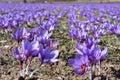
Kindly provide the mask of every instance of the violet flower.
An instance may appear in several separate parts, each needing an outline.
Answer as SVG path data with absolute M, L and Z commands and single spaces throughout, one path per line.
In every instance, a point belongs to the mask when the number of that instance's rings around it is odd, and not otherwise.
M 27 57 L 31 57 L 29 56 L 33 57 L 37 56 L 39 52 L 39 42 L 37 41 L 32 41 L 31 43 L 27 40 L 26 40 L 22 42 L 22 48 L 24 53 Z
M 18 43 L 24 39 L 27 39 L 28 38 L 30 34 L 26 29 L 26 28 L 23 27 L 22 29 L 17 29 L 15 33 L 11 35 L 13 36 L 12 37 L 18 41 Z
M 17 46 L 13 51 L 12 53 L 14 57 L 15 58 L 21 61 L 25 61 L 27 58 L 25 54 L 23 53 L 25 52 L 20 52 L 20 51 Z
M 91 63 L 95 64 L 106 57 L 108 54 L 108 49 L 106 47 L 102 52 L 101 49 L 96 46 L 95 45 L 89 53 L 88 56 Z
M 85 43 L 83 43 L 83 44 L 78 42 L 76 45 L 76 48 L 75 48 L 78 53 L 79 54 L 84 55 L 89 53 L 89 49 L 87 48 Z
M 101 59 L 105 59 L 107 57 L 108 53 L 108 48 L 106 47 L 101 53 Z
M 22 51 L 19 50 L 17 46 L 13 51 L 13 53 L 12 53 L 15 58 L 21 61 L 25 60 L 29 57 L 32 56 L 30 57 L 34 57 L 38 55 L 39 49 L 39 42 L 38 41 L 34 41 L 30 43 L 29 41 L 25 40 L 26 41 L 22 41 Z
M 39 42 L 43 39 L 44 40 L 45 39 L 49 39 L 51 37 L 52 33 L 52 32 L 49 33 L 48 31 L 41 28 L 40 29 L 37 35 L 36 40 L 40 41 Z
M 21 34 L 23 35 L 21 35 L 23 39 L 27 39 L 30 34 L 24 26 L 21 30 Z
M 96 47 L 91 51 L 92 52 L 88 54 L 88 55 L 90 62 L 96 64 L 99 60 L 100 62 L 101 56 L 101 52 L 100 48 Z
M 74 68 L 73 72 L 74 70 L 74 73 L 79 74 L 77 75 L 83 76 L 86 72 L 88 70 L 89 62 L 88 64 L 89 60 L 88 62 L 88 56 L 86 55 L 78 55 L 80 54 L 76 55 L 77 56 L 73 59 L 69 59 L 69 64 Z
M 38 29 L 35 25 L 33 29 L 32 28 L 32 33 L 35 34 L 39 33 L 38 32 Z
M 81 40 L 82 41 L 83 41 L 87 38 L 88 34 L 85 30 L 77 30 L 76 33 L 76 38 Z
M 57 58 L 59 54 L 59 50 L 51 50 L 49 46 L 44 48 L 45 47 L 41 44 L 40 43 L 40 48 L 38 58 L 39 56 L 40 61 L 42 61 L 44 63 L 54 63 L 58 61 L 60 60 L 55 58 Z
M 22 42 L 22 39 L 21 32 L 18 28 L 14 34 L 12 34 L 12 36 L 13 38 L 18 41 L 18 44 L 21 40 Z
M 88 57 L 91 63 L 95 64 L 102 59 L 104 59 L 108 54 L 108 50 L 106 47 L 102 52 L 101 49 L 98 47 L 97 47 L 96 43 L 91 43 L 93 44 L 87 43 L 80 43 L 78 42 L 76 46 L 76 52 L 77 50 L 78 54 L 83 55 L 88 55 Z

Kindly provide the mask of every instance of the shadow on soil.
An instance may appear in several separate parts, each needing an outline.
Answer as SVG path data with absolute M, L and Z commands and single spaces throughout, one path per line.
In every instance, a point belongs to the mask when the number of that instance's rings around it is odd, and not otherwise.
M 120 79 L 120 69 L 118 70 L 117 70 L 113 67 L 111 69 L 113 72 L 113 74 L 116 78 Z

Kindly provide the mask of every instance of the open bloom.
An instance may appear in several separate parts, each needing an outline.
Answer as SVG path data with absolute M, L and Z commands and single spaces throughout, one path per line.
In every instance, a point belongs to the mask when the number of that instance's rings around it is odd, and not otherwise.
M 112 34 L 120 35 L 120 29 L 119 25 L 117 25 L 111 24 L 109 28 L 108 27 L 108 31 L 111 35 Z
M 41 28 L 40 28 L 38 33 L 36 39 L 37 40 L 40 42 L 42 41 L 40 40 L 49 39 L 51 37 L 52 33 L 53 32 L 48 32 L 48 31 Z
M 59 50 L 50 50 L 52 49 L 48 46 L 44 48 L 45 47 L 41 44 L 40 43 L 40 48 L 38 58 L 39 56 L 40 61 L 46 63 L 53 63 L 58 61 L 60 60 L 55 58 L 57 58 L 59 54 Z
M 88 55 L 89 57 L 90 62 L 95 64 L 96 63 L 101 60 L 105 58 L 108 54 L 108 49 L 106 47 L 102 52 L 101 49 L 96 46 L 95 45 Z
M 93 30 L 93 34 L 92 35 L 96 38 L 98 38 L 106 34 L 104 29 L 98 28 Z
M 84 54 L 89 54 L 94 48 L 98 42 L 98 40 L 94 40 L 93 38 L 89 38 L 83 43 L 77 42 L 76 46 L 76 50 L 79 54 L 83 55 Z
M 102 52 L 101 49 L 98 47 L 97 47 L 96 43 L 88 44 L 90 43 L 80 43 L 78 42 L 76 46 L 76 52 L 77 50 L 78 54 L 83 55 L 88 55 L 89 61 L 94 64 L 95 64 L 99 61 L 105 58 L 108 54 L 108 50 L 106 47 Z
M 14 57 L 15 58 L 21 61 L 25 61 L 27 58 L 24 53 L 19 51 L 18 47 L 16 47 L 13 51 L 12 53 Z
M 22 42 L 22 48 L 21 52 L 17 46 L 13 51 L 13 53 L 12 53 L 15 58 L 21 61 L 23 61 L 27 59 L 27 58 L 31 56 L 32 57 L 34 57 L 38 55 L 39 49 L 39 42 L 38 41 L 34 41 L 30 43 L 30 42 L 26 40 Z
M 27 40 L 26 40 L 22 42 L 22 48 L 24 53 L 27 57 L 31 57 L 30 56 L 34 57 L 38 56 L 39 50 L 39 42 L 37 41 L 32 41 L 31 43 Z
M 76 51 L 79 53 L 77 54 L 85 55 L 83 54 L 88 54 L 89 53 L 89 49 L 87 48 L 85 43 L 79 43 L 79 41 L 76 45 Z
M 21 30 L 22 37 L 23 39 L 27 39 L 28 38 L 30 34 L 26 28 L 24 26 Z
M 82 40 L 83 41 L 87 38 L 88 34 L 85 30 L 77 30 L 76 33 L 76 38 Z
M 88 63 L 88 56 L 87 55 L 83 55 L 77 54 L 79 55 L 75 55 L 77 56 L 73 59 L 69 59 L 69 63 L 73 68 L 74 66 L 74 71 L 73 69 L 74 73 L 81 75 L 79 76 L 83 76 L 86 72 L 88 69 L 89 64 Z
M 93 63 L 98 63 L 96 62 L 100 61 L 101 56 L 101 52 L 100 48 L 96 47 L 91 51 L 92 52 L 88 54 L 89 56 L 89 60 Z
M 23 28 L 21 29 L 17 29 L 15 33 L 11 35 L 13 36 L 12 37 L 18 41 L 19 42 L 23 40 L 23 39 L 27 39 L 28 38 L 30 34 L 26 29 L 27 28 Z

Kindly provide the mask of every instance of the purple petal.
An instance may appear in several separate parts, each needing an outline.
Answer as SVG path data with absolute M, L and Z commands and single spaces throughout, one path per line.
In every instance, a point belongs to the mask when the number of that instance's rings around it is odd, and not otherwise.
M 57 41 L 52 44 L 52 48 L 56 48 L 59 44 L 59 42 Z
M 83 63 L 79 60 L 81 59 L 75 59 L 77 58 L 73 59 L 69 59 L 69 64 L 75 68 L 79 68 L 82 64 Z
M 86 72 L 86 68 L 84 72 L 81 68 L 75 68 L 74 70 L 74 74 L 75 73 L 81 76 L 85 76 L 84 75 Z
M 55 50 L 50 53 L 50 54 L 55 56 L 52 58 L 54 58 L 58 57 L 59 53 L 59 50 Z
M 40 52 L 38 55 L 38 57 L 41 61 L 42 60 L 42 56 Z
M 51 59 L 50 62 L 54 63 L 59 61 L 59 59 Z
M 45 54 L 48 55 L 50 54 L 50 49 L 51 51 L 50 47 L 46 47 L 44 51 Z
M 29 49 L 31 49 L 31 45 L 29 41 L 25 40 L 26 41 L 22 41 L 22 51 L 26 56 L 30 56 L 30 53 L 28 53 L 32 50 Z
M 17 46 L 12 53 L 15 58 L 19 60 L 21 60 L 20 54 Z
M 107 47 L 102 51 L 101 55 L 101 59 L 104 59 L 108 54 L 108 48 Z
M 27 37 L 31 34 L 30 33 L 29 34 L 25 27 L 23 27 L 21 31 L 22 35 L 22 36 L 24 39 L 29 38 Z
M 39 42 L 38 41 L 34 41 L 30 44 L 32 44 L 32 48 L 31 46 L 32 50 L 39 50 Z

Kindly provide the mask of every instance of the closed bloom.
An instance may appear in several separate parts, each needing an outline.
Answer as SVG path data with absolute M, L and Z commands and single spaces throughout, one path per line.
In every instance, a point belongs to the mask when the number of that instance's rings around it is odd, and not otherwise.
M 98 44 L 100 41 L 100 39 L 96 39 L 93 37 L 89 37 L 87 38 L 85 44 L 86 42 L 86 47 L 90 49 L 95 43 L 95 45 Z
M 92 53 L 89 53 L 89 58 L 90 62 L 95 64 L 96 63 L 99 61 L 100 61 L 101 56 L 101 52 L 100 48 L 96 47 L 90 52 Z
M 74 26 L 75 25 L 71 25 L 69 30 L 69 34 L 70 38 L 75 38 L 76 32 L 76 30 Z
M 14 34 L 12 34 L 12 37 L 19 42 L 22 40 L 21 32 L 18 28 Z
M 69 64 L 74 68 L 73 72 L 74 70 L 74 73 L 79 74 L 77 75 L 83 76 L 86 72 L 88 69 L 89 64 L 88 63 L 88 56 L 87 55 L 83 55 L 77 54 L 79 55 L 75 55 L 77 56 L 73 59 L 69 59 Z
M 89 59 L 91 63 L 95 63 L 94 64 L 103 59 L 108 55 L 108 49 L 106 47 L 102 52 L 101 49 L 96 46 L 95 45 L 91 51 L 90 51 L 89 55 Z
M 118 24 L 115 29 L 115 33 L 116 35 L 120 35 L 120 26 Z
M 91 52 L 94 48 L 96 44 L 96 43 L 92 41 L 89 39 L 87 39 L 89 40 L 83 43 L 77 42 L 76 46 L 76 50 L 79 54 L 84 55 L 82 54 L 87 54 L 91 53 Z

